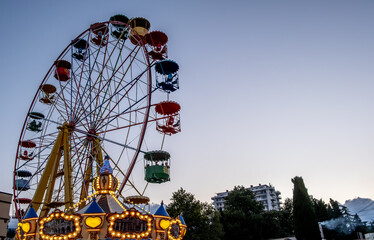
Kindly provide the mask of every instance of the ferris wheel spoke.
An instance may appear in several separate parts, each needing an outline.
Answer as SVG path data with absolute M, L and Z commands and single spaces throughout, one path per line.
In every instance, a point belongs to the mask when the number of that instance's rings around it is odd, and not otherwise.
M 132 108 L 135 107 L 135 106 L 149 96 L 147 95 L 145 95 L 126 109 L 120 113 L 120 115 L 124 114 Z M 98 131 L 105 127 L 105 126 L 109 124 L 114 120 L 117 118 L 113 117 L 109 120 L 103 125 L 99 128 L 98 127 Z M 155 89 L 150 92 L 152 93 L 158 89 L 156 87 Z
M 117 100 L 115 105 L 114 105 L 112 110 L 109 110 L 110 113 L 122 100 L 128 93 L 132 88 L 138 81 L 135 81 L 134 83 L 130 85 L 125 94 L 118 100 Z M 121 85 L 121 81 L 122 82 L 127 73 L 130 68 L 131 65 L 129 65 L 125 72 L 125 73 L 122 78 L 117 85 L 117 86 L 114 91 L 116 93 Z M 111 101 L 109 101 L 103 111 L 103 114 L 109 106 L 110 102 Z M 135 55 L 137 55 L 140 49 L 139 47 L 138 50 Z M 130 64 L 132 64 L 133 60 L 131 60 Z M 140 79 L 142 75 L 140 75 L 138 79 Z M 100 113 L 101 109 L 101 107 L 99 111 Z M 101 117 L 102 119 L 102 114 Z
M 122 65 L 127 61 L 128 57 L 127 57 L 116 70 L 114 69 L 113 68 L 113 73 L 108 78 L 109 80 L 101 87 L 99 83 L 99 87 L 98 92 L 103 92 L 105 87 L 108 91 L 110 84 L 111 80 L 113 79 L 115 75 L 119 70 Z M 97 94 L 94 99 L 92 99 L 88 105 L 91 105 L 95 100 L 96 102 L 96 106 L 100 106 L 99 110 L 102 106 L 102 104 L 99 105 L 99 98 L 100 94 Z M 119 82 L 117 87 L 115 91 L 115 93 L 118 89 L 126 74 L 127 73 L 125 73 L 122 78 Z M 105 95 L 101 98 L 103 99 L 101 102 L 107 101 L 105 99 Z M 137 48 L 135 48 L 131 51 L 133 51 Z M 105 67 L 106 66 L 101 67 L 104 69 Z M 102 75 L 102 71 L 100 74 Z M 95 111 L 97 110 L 96 108 Z
M 90 115 L 96 112 L 98 108 L 99 108 L 104 104 L 111 100 L 123 90 L 127 87 L 132 83 L 136 81 L 147 71 L 148 71 L 148 68 L 145 70 L 139 75 L 116 92 L 109 98 L 108 98 L 102 102 L 99 106 L 96 107 L 92 110 L 86 115 Z M 88 117 L 83 117 L 78 120 L 78 123 L 87 118 Z M 146 99 L 144 98 L 148 96 L 146 96 L 141 99 L 141 100 Z M 127 110 L 129 109 L 128 107 Z
M 74 116 L 77 108 L 77 104 L 82 106 L 82 102 L 81 101 L 83 97 L 83 93 L 80 93 L 81 86 L 83 78 L 84 71 L 83 70 L 85 66 L 85 58 L 82 64 L 82 67 L 79 78 L 79 82 L 76 81 L 76 78 L 74 74 L 73 78 L 76 86 L 76 91 L 75 98 L 76 100 L 74 104 L 73 111 L 72 109 Z M 83 91 L 84 93 L 84 88 Z M 88 82 L 87 80 L 86 82 Z

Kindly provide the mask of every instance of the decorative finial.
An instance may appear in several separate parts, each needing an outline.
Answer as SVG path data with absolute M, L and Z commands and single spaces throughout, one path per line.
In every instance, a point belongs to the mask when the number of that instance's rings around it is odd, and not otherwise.
M 106 155 L 104 161 L 104 162 L 100 170 L 100 173 L 103 174 L 112 174 L 113 170 L 110 165 L 109 161 L 109 157 L 110 156 Z

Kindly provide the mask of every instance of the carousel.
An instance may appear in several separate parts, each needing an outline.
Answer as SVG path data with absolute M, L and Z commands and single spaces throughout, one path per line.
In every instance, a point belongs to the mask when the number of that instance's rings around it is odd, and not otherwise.
M 79 239 L 155 239 L 164 240 L 169 239 L 173 240 L 182 239 L 186 232 L 187 225 L 184 221 L 182 214 L 175 218 L 170 217 L 162 203 L 154 214 L 146 211 L 142 204 L 137 204 L 128 200 L 128 203 L 120 202 L 115 195 L 119 185 L 118 179 L 113 176 L 109 160 L 105 160 L 100 172 L 100 176 L 96 177 L 94 181 L 94 186 L 95 194 L 88 196 L 91 200 L 87 205 L 77 211 L 71 213 L 55 210 L 45 217 L 40 218 L 31 205 L 26 214 L 19 225 L 18 232 L 19 239 L 30 240 L 56 240 Z M 144 198 L 139 197 L 138 202 L 143 202 Z

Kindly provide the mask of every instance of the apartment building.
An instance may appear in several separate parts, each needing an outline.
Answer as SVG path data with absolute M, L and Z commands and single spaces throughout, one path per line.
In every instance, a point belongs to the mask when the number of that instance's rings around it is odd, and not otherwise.
M 264 207 L 264 210 L 268 211 L 273 210 L 280 210 L 280 201 L 281 197 L 280 196 L 280 192 L 275 190 L 275 189 L 271 184 L 267 185 L 266 184 L 264 185 L 260 184 L 257 186 L 253 186 L 252 184 L 249 188 L 245 188 L 252 191 L 254 195 L 256 200 L 262 203 Z M 226 200 L 225 199 L 231 191 L 227 190 L 225 192 L 217 193 L 215 197 L 210 198 L 213 200 L 213 204 L 216 210 L 224 210 L 224 204 Z

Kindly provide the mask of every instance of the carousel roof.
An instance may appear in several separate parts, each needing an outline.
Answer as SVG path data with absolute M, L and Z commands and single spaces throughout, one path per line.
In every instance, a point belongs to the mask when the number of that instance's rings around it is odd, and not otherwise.
M 104 213 L 104 210 L 100 207 L 96 201 L 96 199 L 92 199 L 94 200 L 89 204 L 87 209 L 85 210 L 84 214 L 99 213 Z
M 186 224 L 183 217 L 183 213 L 182 212 L 179 216 L 179 219 L 183 225 L 187 225 Z
M 38 216 L 32 205 L 31 204 L 26 214 L 23 218 L 23 219 L 38 218 Z
M 161 202 L 161 204 L 159 208 L 158 208 L 154 214 L 155 215 L 161 216 L 165 216 L 170 217 L 165 208 L 163 202 Z

